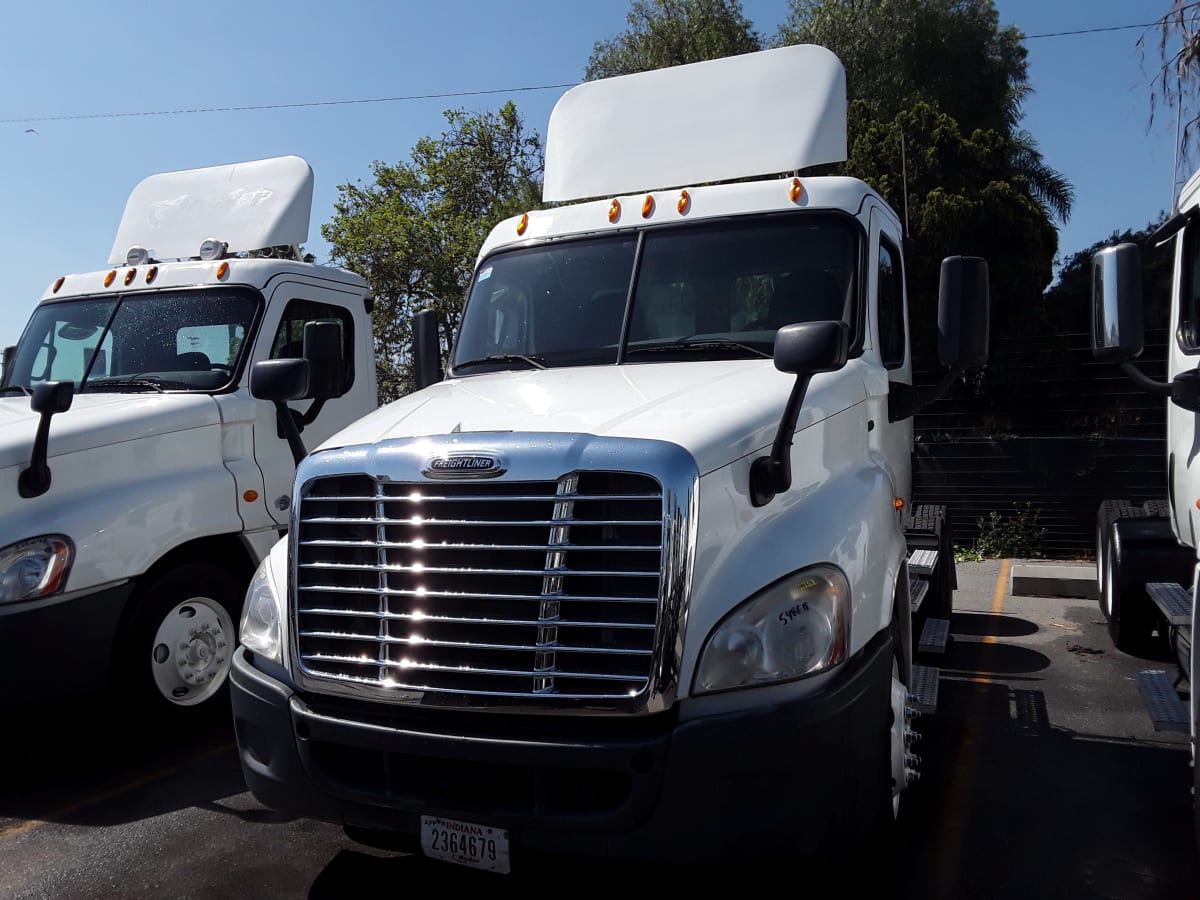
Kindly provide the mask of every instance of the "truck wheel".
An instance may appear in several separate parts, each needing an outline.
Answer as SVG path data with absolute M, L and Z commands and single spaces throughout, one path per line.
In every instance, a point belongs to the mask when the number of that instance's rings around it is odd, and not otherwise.
M 226 569 L 203 563 L 190 563 L 165 573 L 140 591 L 119 658 L 125 687 L 149 707 L 161 713 L 179 713 L 188 708 L 221 706 L 228 696 L 227 684 L 245 587 Z
M 1156 646 L 1155 633 L 1158 621 L 1153 604 L 1142 585 L 1130 576 L 1129 566 L 1122 570 L 1122 554 L 1120 542 L 1114 539 L 1111 528 L 1105 550 L 1106 590 L 1101 605 L 1107 606 L 1109 631 L 1114 644 L 1119 650 L 1135 655 L 1157 654 L 1161 650 Z
M 906 738 L 908 722 L 906 715 L 908 692 L 902 676 L 902 649 L 897 635 L 895 640 L 891 671 L 889 680 L 890 692 L 890 706 L 886 720 L 887 726 L 887 773 L 883 781 L 886 791 L 881 792 L 873 821 L 868 833 L 867 848 L 885 850 L 889 846 L 900 816 L 902 793 L 908 783 L 907 765 L 909 748 Z

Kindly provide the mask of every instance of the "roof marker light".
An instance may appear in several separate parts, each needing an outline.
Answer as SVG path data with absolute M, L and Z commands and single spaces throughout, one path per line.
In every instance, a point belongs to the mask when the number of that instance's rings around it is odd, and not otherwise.
M 686 189 L 681 191 L 676 203 L 677 211 L 681 214 L 686 214 L 690 208 L 690 194 Z
M 652 194 L 648 194 L 643 198 L 641 213 L 643 218 L 648 218 L 654 210 L 655 203 Z
M 112 284 L 116 277 L 116 270 L 110 270 L 106 275 L 103 281 L 104 287 L 108 287 Z
M 158 272 L 158 266 L 151 266 L 147 271 L 145 277 L 145 282 L 148 284 L 152 283 L 156 277 Z
M 65 276 L 59 276 L 54 282 L 51 289 L 53 293 L 57 293 L 62 286 L 65 280 Z
M 127 286 L 133 281 L 136 275 L 136 268 L 129 268 L 124 277 L 124 284 Z
M 802 195 L 803 191 L 802 183 L 798 177 L 793 177 L 788 189 L 788 196 L 792 202 L 798 202 Z
M 230 267 L 228 261 L 222 261 L 217 268 L 216 273 L 216 277 L 220 280 L 224 280 L 228 274 Z
M 610 204 L 607 214 L 607 218 L 610 223 L 614 223 L 619 219 L 621 208 L 619 200 L 613 199 Z
M 134 245 L 127 250 L 126 263 L 130 266 L 137 266 L 147 264 L 150 260 L 150 253 L 146 248 L 139 245 Z
M 527 229 L 529 220 L 528 213 L 522 213 L 516 224 L 516 232 L 520 237 Z
M 227 247 L 226 243 L 214 238 L 208 238 L 202 242 L 199 251 L 199 255 L 202 260 L 208 261 L 219 259 L 224 253 Z

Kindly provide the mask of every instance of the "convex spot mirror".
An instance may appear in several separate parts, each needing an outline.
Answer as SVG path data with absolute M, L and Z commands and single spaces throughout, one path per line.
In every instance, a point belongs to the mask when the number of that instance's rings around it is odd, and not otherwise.
M 848 357 L 849 337 L 849 328 L 846 323 L 837 321 L 819 321 L 793 324 L 780 328 L 777 333 L 774 348 L 774 364 L 779 371 L 794 374 L 837 371 L 845 365 Z
M 307 359 L 296 359 L 290 358 L 259 361 L 252 367 L 250 377 L 250 392 L 255 398 L 276 402 L 285 402 L 304 399 L 309 396 L 309 374 L 310 366 Z

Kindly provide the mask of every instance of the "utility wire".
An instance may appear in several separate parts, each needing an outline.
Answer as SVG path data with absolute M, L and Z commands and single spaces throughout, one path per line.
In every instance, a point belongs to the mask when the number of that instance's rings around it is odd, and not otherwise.
M 467 97 L 572 88 L 576 83 L 552 84 L 499 89 L 435 93 L 389 97 L 238 106 L 192 108 L 164 110 L 20 117 L 0 119 L 0 125 L 99 119 L 163 116 L 224 112 L 262 111 L 410 101 Z M 1023 36 L 1025 40 L 1091 34 L 1095 33 L 1147 28 L 1162 24 L 1161 19 L 1156 22 L 1084 29 L 1028 35 Z

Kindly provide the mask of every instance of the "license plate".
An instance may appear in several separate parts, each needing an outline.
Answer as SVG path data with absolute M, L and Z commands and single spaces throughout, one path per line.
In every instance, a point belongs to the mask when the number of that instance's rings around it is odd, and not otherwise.
M 478 869 L 505 874 L 510 872 L 509 844 L 507 830 L 461 821 L 429 816 L 421 816 L 421 845 L 423 853 L 428 857 Z

